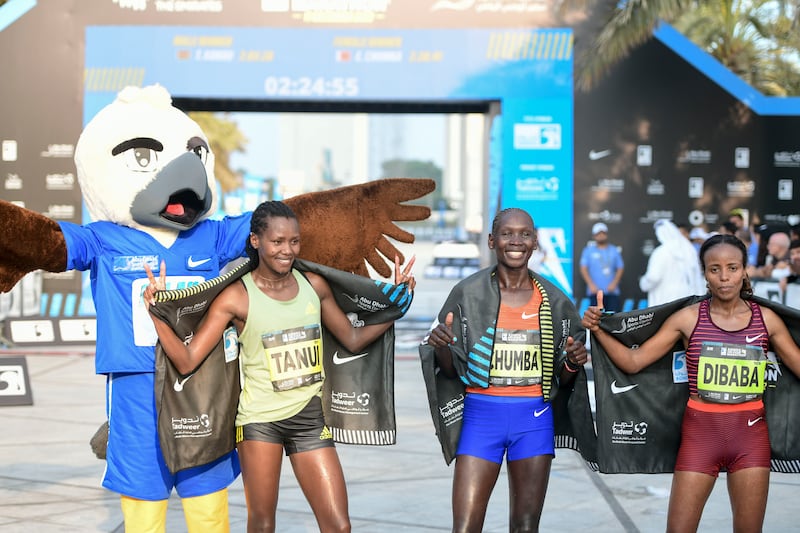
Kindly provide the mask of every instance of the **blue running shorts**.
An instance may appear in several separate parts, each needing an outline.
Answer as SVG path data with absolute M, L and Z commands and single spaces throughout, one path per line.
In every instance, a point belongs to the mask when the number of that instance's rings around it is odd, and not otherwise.
M 463 423 L 456 455 L 470 455 L 500 464 L 505 453 L 508 461 L 518 460 L 540 455 L 554 455 L 554 428 L 552 406 L 544 401 L 542 397 L 502 397 L 468 393 L 465 399 Z

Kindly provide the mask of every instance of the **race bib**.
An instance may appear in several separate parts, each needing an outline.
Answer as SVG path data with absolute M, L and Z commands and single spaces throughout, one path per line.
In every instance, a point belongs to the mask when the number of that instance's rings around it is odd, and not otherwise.
M 492 355 L 489 382 L 492 386 L 521 386 L 538 385 L 542 383 L 541 353 L 540 348 L 541 344 L 539 331 L 529 330 L 503 329 L 499 328 L 495 337 L 494 351 Z
M 765 389 L 765 373 L 767 360 L 761 348 L 757 346 L 742 345 L 716 342 L 704 342 L 701 347 L 701 351 L 698 363 L 697 378 L 698 395 L 702 398 L 710 402 L 736 404 L 759 398 Z
M 262 340 L 273 389 L 278 392 L 305 386 L 322 381 L 323 376 L 321 331 L 319 325 L 304 327 L 299 327 L 266 334 L 262 336 Z

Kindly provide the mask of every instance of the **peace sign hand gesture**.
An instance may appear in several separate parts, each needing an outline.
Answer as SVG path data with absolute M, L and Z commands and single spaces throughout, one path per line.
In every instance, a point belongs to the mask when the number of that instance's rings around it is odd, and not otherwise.
M 159 277 L 156 279 L 149 265 L 145 263 L 144 266 L 149 282 L 143 294 L 143 298 L 147 309 L 156 304 L 154 296 L 157 291 L 166 290 L 166 270 L 165 261 L 162 259 L 160 266 Z
M 416 281 L 412 270 L 416 260 L 416 255 L 412 256 L 410 260 L 402 270 L 399 256 L 395 255 L 395 284 L 407 283 L 408 285 L 409 291 L 413 291 L 416 285 Z

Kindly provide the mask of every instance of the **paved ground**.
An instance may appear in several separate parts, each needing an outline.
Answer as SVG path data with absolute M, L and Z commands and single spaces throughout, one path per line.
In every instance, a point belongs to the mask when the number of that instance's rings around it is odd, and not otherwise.
M 30 376 L 33 406 L 0 406 L 0 531 L 5 533 L 58 532 L 123 532 L 122 519 L 117 496 L 99 486 L 105 464 L 93 456 L 87 442 L 104 419 L 104 379 L 94 375 L 92 349 L 59 348 L 48 352 L 0 351 L 0 355 L 24 355 Z M 347 477 L 353 532 L 429 532 L 450 530 L 450 493 L 452 468 L 444 465 L 430 421 L 418 362 L 413 349 L 401 346 L 396 366 L 397 445 L 388 447 L 338 446 Z M 555 460 L 541 526 L 541 531 L 664 532 L 670 475 L 599 475 L 588 471 L 576 453 L 562 450 Z M 794 508 L 800 489 L 800 476 L 775 474 L 772 478 L 765 531 L 799 530 Z M 313 517 L 287 463 L 281 481 L 277 531 L 294 533 L 317 531 Z M 709 501 L 700 530 L 704 532 L 731 531 L 730 513 L 723 475 Z M 503 472 L 491 501 L 485 532 L 507 532 L 507 483 Z M 231 531 L 245 532 L 246 511 L 241 483 L 238 479 L 230 489 Z M 179 501 L 173 497 L 169 507 L 168 532 L 185 532 Z

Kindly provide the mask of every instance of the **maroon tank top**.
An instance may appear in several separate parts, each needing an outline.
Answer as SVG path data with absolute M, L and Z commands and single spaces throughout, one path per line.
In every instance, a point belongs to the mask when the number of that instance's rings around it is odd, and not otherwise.
M 698 395 L 698 367 L 701 355 L 725 356 L 726 352 L 744 354 L 745 351 L 749 352 L 748 360 L 753 357 L 755 347 L 761 352 L 754 355 L 765 361 L 769 343 L 769 336 L 759 305 L 751 301 L 746 301 L 750 306 L 752 314 L 748 325 L 743 329 L 736 331 L 723 330 L 714 324 L 710 316 L 709 305 L 710 300 L 706 299 L 700 303 L 697 322 L 690 338 L 686 358 L 688 374 L 690 395 Z M 733 379 L 741 379 L 742 375 L 735 375 L 735 365 L 720 370 L 727 375 L 720 377 L 714 374 L 721 371 L 712 365 L 705 365 L 703 370 L 706 380 L 718 380 L 727 385 L 729 374 L 733 372 Z M 722 403 L 739 403 L 753 398 L 737 398 L 732 399 L 717 399 Z M 743 380 L 747 380 L 749 376 L 745 373 Z

